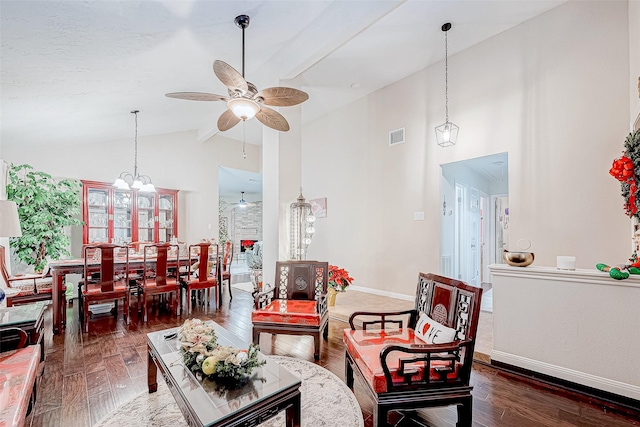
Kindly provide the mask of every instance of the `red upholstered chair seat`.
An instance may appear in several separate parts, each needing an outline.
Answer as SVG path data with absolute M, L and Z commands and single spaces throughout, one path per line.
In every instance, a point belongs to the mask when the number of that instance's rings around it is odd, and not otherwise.
M 321 317 L 316 308 L 317 306 L 316 301 L 310 300 L 286 300 L 276 299 L 262 309 L 252 311 L 252 323 L 271 323 L 294 324 L 320 326 Z
M 11 280 L 11 289 L 18 289 L 21 291 L 13 298 L 20 296 L 34 295 L 36 293 L 34 290 L 34 279 L 26 279 L 22 280 Z M 52 293 L 52 283 L 51 279 L 35 279 L 35 285 L 38 294 L 45 293 Z
M 92 294 L 100 294 L 102 291 L 100 284 L 90 284 L 82 290 L 83 295 Z M 118 282 L 114 282 L 113 291 L 116 292 L 120 291 L 124 292 L 127 288 L 126 287 L 126 283 L 122 281 Z
M 167 277 L 169 278 L 166 278 L 166 286 L 177 286 L 179 283 L 176 278 L 171 277 Z M 145 282 L 145 286 L 148 288 L 153 288 L 158 286 L 158 285 L 155 280 L 151 279 L 150 279 Z
M 428 345 L 414 334 L 414 330 L 410 328 L 405 328 L 392 331 L 368 330 L 358 330 L 344 329 L 344 341 L 348 351 L 352 356 L 363 374 L 365 379 L 376 393 L 382 393 L 387 391 L 387 382 L 382 367 L 380 356 L 382 349 L 389 345 Z M 402 383 L 406 380 L 398 374 L 399 361 L 402 354 L 394 351 L 389 357 L 388 362 L 394 383 Z M 430 379 L 435 380 L 441 379 L 435 368 L 445 366 L 452 366 L 449 362 L 438 360 L 432 360 L 430 368 Z M 419 380 L 422 376 L 426 364 L 422 362 L 417 362 L 410 365 L 416 372 L 412 379 Z M 456 379 L 460 363 L 456 361 L 454 370 L 446 375 L 448 379 Z
M 213 277 L 208 278 L 206 281 L 200 281 L 200 279 L 196 277 L 195 279 L 192 279 L 185 283 L 188 286 L 190 290 L 197 290 L 206 289 L 217 286 L 217 279 Z

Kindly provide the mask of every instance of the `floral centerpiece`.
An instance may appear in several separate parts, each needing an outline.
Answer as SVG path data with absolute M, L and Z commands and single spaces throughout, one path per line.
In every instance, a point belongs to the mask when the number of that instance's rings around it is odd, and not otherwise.
M 264 365 L 266 361 L 258 361 L 259 346 L 250 343 L 248 350 L 239 349 L 229 346 L 222 346 L 217 343 L 217 337 L 213 326 L 198 319 L 187 319 L 183 325 L 178 331 L 178 338 L 180 342 L 180 348 L 185 366 L 198 376 L 206 377 L 218 381 L 222 380 L 233 384 L 240 385 L 246 381 L 254 368 Z

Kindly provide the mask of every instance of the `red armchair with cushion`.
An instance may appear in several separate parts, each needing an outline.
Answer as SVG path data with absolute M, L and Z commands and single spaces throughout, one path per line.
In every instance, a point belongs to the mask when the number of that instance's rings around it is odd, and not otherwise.
M 0 272 L 9 289 L 19 290 L 19 294 L 12 296 L 7 296 L 7 307 L 14 305 L 31 303 L 33 302 L 52 299 L 52 279 L 47 269 L 41 274 L 32 274 L 9 276 L 6 264 L 6 250 L 4 246 L 0 245 Z
M 314 337 L 314 358 L 319 360 L 320 350 L 320 331 L 326 339 L 328 331 L 328 315 L 326 298 L 328 277 L 328 263 L 312 261 L 285 261 L 276 263 L 276 288 L 265 290 L 255 295 L 255 308 L 252 313 L 253 333 L 253 342 L 259 344 L 260 333 L 281 334 L 310 335 Z
M 387 416 L 392 409 L 406 416 L 414 415 L 416 409 L 435 406 L 458 405 L 458 426 L 471 426 L 472 414 L 472 388 L 469 384 L 482 291 L 463 282 L 431 274 L 420 273 L 414 309 L 400 312 L 381 313 L 355 312 L 349 317 L 350 329 L 344 330 L 346 382 L 353 389 L 355 370 L 363 380 L 374 401 L 373 426 L 387 426 Z

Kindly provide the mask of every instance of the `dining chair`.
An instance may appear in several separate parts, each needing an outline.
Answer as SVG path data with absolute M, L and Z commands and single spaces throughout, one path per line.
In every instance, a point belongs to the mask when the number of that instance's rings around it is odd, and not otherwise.
M 224 252 L 222 264 L 221 275 L 221 286 L 223 286 L 225 281 L 227 282 L 228 286 L 229 296 L 232 300 L 231 283 L 231 275 L 230 268 L 233 260 L 234 250 L 233 245 L 231 241 L 226 241 L 224 248 Z
M 6 265 L 5 247 L 0 244 L 0 273 L 6 284 L 9 289 L 19 290 L 18 294 L 6 297 L 6 303 L 7 307 L 20 304 L 26 304 L 39 301 L 52 299 L 52 279 L 48 274 L 48 268 L 40 274 L 9 275 Z
M 106 243 L 91 244 L 83 247 L 84 268 L 84 278 L 79 284 L 79 291 L 78 296 L 80 300 L 81 322 L 85 332 L 89 333 L 89 319 L 90 315 L 89 306 L 96 303 L 103 303 L 110 300 L 115 302 L 114 315 L 117 319 L 118 309 L 118 300 L 124 299 L 123 315 L 126 323 L 130 324 L 129 308 L 130 304 L 129 279 L 129 257 L 125 246 Z M 116 253 L 124 255 L 116 265 Z
M 205 300 L 211 301 L 211 289 L 215 287 L 216 301 L 216 307 L 220 307 L 220 294 L 218 286 L 218 245 L 207 242 L 202 242 L 188 246 L 188 251 L 189 255 L 197 255 L 197 262 L 187 269 L 186 279 L 181 283 L 186 292 L 187 313 L 190 315 L 192 305 L 197 301 L 193 291 L 206 293 L 207 297 L 200 300 L 203 304 Z
M 172 311 L 178 316 L 181 305 L 181 289 L 178 277 L 179 273 L 179 249 L 177 245 L 172 245 L 168 243 L 158 243 L 156 244 L 148 244 L 144 247 L 143 276 L 141 281 L 139 281 L 139 305 L 141 305 L 144 323 L 148 321 L 148 297 L 157 295 L 168 294 Z M 171 261 L 169 251 L 172 247 L 175 252 L 175 265 L 173 262 L 173 255 L 171 255 Z M 175 295 L 175 300 L 172 299 L 174 293 Z

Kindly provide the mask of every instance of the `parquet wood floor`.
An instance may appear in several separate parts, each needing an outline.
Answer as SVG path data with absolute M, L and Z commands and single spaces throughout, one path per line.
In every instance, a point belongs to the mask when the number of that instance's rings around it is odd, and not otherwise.
M 67 326 L 63 334 L 54 336 L 51 332 L 51 308 L 46 313 L 45 341 L 46 355 L 45 371 L 37 391 L 37 403 L 26 423 L 36 427 L 73 427 L 92 426 L 112 411 L 146 389 L 146 333 L 181 325 L 185 317 L 165 314 L 150 314 L 148 323 L 144 324 L 133 313 L 131 325 L 124 325 L 121 312 L 117 321 L 111 316 L 105 315 L 91 320 L 90 333 L 84 335 L 79 328 L 77 304 L 67 310 Z M 473 426 L 520 426 L 640 426 L 640 419 L 615 413 L 584 397 L 534 383 L 477 363 L 471 376 L 474 389 Z M 247 341 L 251 339 L 250 313 L 252 308 L 252 299 L 248 293 L 235 291 L 233 300 L 229 302 L 228 295 L 223 295 L 223 306 L 218 310 L 208 307 L 195 307 L 191 317 L 214 320 Z M 311 337 L 279 336 L 271 338 L 263 333 L 260 346 L 265 353 L 291 356 L 313 361 L 313 341 Z M 348 324 L 331 318 L 328 341 L 324 341 L 319 364 L 344 379 L 344 355 L 342 331 Z M 428 424 L 434 427 L 456 426 L 456 409 L 449 406 L 421 412 Z M 362 409 L 366 427 L 372 426 L 372 402 L 366 393 L 360 380 L 356 379 L 355 393 Z

